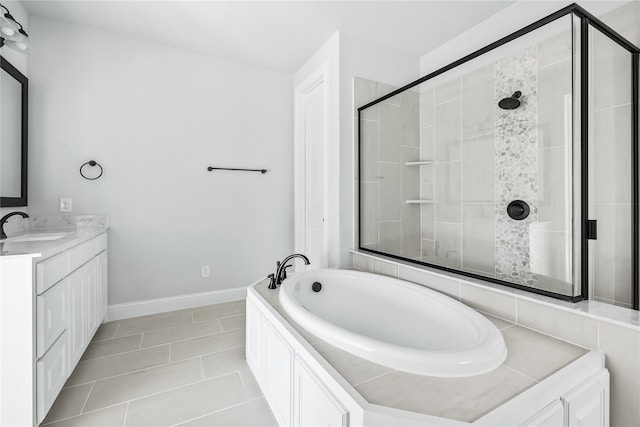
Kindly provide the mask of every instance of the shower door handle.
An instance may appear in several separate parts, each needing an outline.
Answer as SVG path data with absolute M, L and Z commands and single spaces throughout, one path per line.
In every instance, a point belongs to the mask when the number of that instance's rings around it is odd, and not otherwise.
M 586 238 L 590 240 L 597 240 L 597 220 L 587 220 L 586 223 Z

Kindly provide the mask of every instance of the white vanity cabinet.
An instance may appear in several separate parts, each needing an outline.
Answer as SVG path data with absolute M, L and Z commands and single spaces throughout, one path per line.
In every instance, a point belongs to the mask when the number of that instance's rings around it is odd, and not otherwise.
M 591 426 L 609 426 L 609 377 L 608 372 L 602 372 L 574 389 L 562 397 L 563 403 L 567 409 L 568 427 Z
M 564 425 L 564 407 L 560 399 L 555 400 L 533 416 L 520 425 L 520 427 L 559 427 Z
M 42 422 L 69 376 L 75 367 L 97 329 L 105 318 L 107 303 L 107 233 L 103 232 L 80 240 L 76 245 L 70 243 L 60 251 L 50 250 L 41 257 L 37 254 L 0 257 L 0 277 L 2 281 L 0 292 L 0 425 L 37 425 Z
M 295 361 L 294 402 L 293 426 L 312 426 L 314 425 L 344 427 L 348 426 L 348 411 L 343 406 L 324 385 L 321 381 L 306 364 L 303 360 L 297 357 Z
M 362 413 L 357 403 L 344 392 L 337 398 L 329 389 L 340 390 L 339 385 L 334 383 L 329 379 L 330 385 L 326 386 L 327 377 L 322 379 L 315 373 L 319 367 L 311 367 L 308 362 L 315 363 L 304 356 L 306 352 L 303 345 L 294 339 L 289 330 L 280 323 L 272 312 L 249 294 L 247 298 L 247 330 L 246 353 L 248 363 L 257 380 L 276 419 L 281 426 L 310 426 L 345 427 L 349 425 L 349 418 L 360 420 L 353 425 L 362 425 Z
M 262 388 L 273 412 L 280 425 L 291 425 L 292 412 L 293 380 L 293 372 L 294 352 L 285 339 L 270 325 L 266 325 L 263 329 L 263 354 L 262 358 L 264 363 Z
M 488 413 L 471 423 L 370 404 L 267 302 L 253 286 L 247 292 L 247 333 L 246 352 L 248 362 L 280 426 L 325 426 L 336 427 L 359 426 L 469 426 L 576 427 L 580 426 L 609 427 L 609 373 L 604 367 L 604 354 L 597 352 L 589 352 L 496 408 L 488 408 Z M 487 384 L 487 393 L 491 393 L 492 384 Z

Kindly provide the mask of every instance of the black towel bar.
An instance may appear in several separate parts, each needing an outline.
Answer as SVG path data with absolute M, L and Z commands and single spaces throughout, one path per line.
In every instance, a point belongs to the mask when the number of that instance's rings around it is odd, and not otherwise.
M 214 167 L 210 166 L 206 168 L 208 171 L 219 170 L 241 171 L 259 172 L 263 174 L 264 174 L 268 171 L 265 169 L 252 169 L 234 168 L 230 168 Z

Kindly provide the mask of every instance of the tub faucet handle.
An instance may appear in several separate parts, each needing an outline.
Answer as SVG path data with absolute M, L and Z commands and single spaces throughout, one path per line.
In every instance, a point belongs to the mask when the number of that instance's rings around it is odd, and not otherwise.
M 282 280 L 285 280 L 287 277 L 287 273 L 286 269 L 293 266 L 291 265 L 293 264 L 288 264 L 282 268 Z
M 267 276 L 270 280 L 269 284 L 268 289 L 276 289 L 277 287 L 275 283 L 275 279 L 274 276 L 276 276 L 272 273 Z

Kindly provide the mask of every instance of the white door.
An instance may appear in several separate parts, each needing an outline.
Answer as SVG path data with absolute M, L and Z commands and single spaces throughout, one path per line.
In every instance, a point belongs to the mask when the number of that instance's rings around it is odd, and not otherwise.
M 305 182 L 304 187 L 304 253 L 309 259 L 311 263 L 308 269 L 327 268 L 326 219 L 326 118 L 325 82 L 322 80 L 304 94 L 304 150 L 305 154 L 304 177 Z

